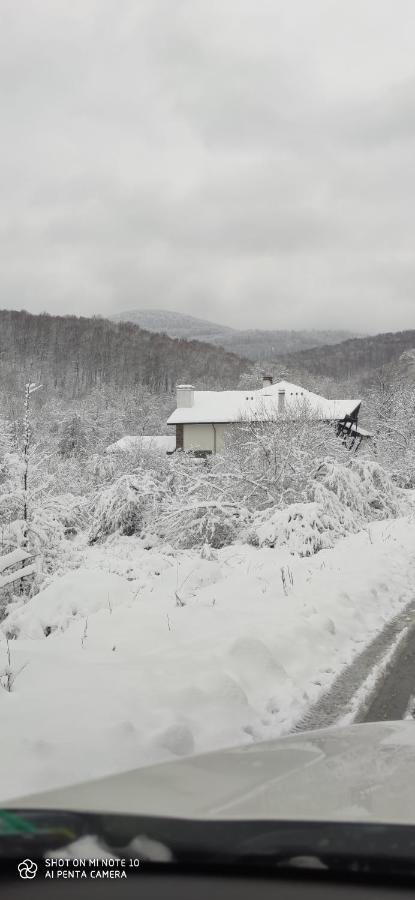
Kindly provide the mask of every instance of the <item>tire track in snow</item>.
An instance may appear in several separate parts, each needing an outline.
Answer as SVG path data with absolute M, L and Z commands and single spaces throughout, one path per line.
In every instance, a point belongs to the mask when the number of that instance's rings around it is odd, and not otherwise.
M 399 720 L 404 718 L 411 706 L 411 699 L 414 691 L 415 675 L 415 627 L 409 627 L 405 631 L 397 653 L 393 657 L 392 665 L 388 666 L 384 675 L 371 697 L 361 717 L 359 716 L 358 721 L 370 722 Z
M 306 731 L 327 727 L 345 719 L 349 722 L 365 721 L 365 713 L 386 671 L 393 663 L 405 638 L 415 627 L 415 600 L 411 600 L 381 631 L 336 678 L 329 689 L 309 708 L 293 728 L 291 732 Z

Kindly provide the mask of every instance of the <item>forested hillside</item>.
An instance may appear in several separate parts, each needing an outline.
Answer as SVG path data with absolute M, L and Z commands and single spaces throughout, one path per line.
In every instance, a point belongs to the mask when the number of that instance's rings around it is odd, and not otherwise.
M 408 330 L 400 332 L 380 334 L 363 338 L 351 339 L 338 344 L 305 350 L 300 352 L 281 355 L 274 360 L 276 365 L 287 367 L 289 371 L 300 374 L 309 373 L 342 381 L 349 379 L 356 380 L 363 384 L 386 367 L 391 370 L 396 366 L 403 353 L 415 347 L 415 330 Z
M 298 330 L 267 330 L 252 329 L 248 330 L 233 331 L 218 342 L 227 350 L 261 363 L 266 363 L 273 360 L 277 354 L 290 352 L 294 353 L 311 348 L 317 348 L 338 343 L 355 336 L 354 334 L 346 331 Z
M 219 345 L 228 351 L 253 361 L 264 362 L 270 361 L 279 353 L 296 352 L 304 349 L 337 343 L 356 336 L 355 332 L 310 329 L 305 330 L 245 329 L 234 328 L 170 310 L 156 309 L 137 309 L 122 312 L 112 316 L 113 321 L 128 321 L 150 331 L 162 333 L 172 337 L 203 341 Z
M 111 316 L 112 321 L 128 321 L 152 332 L 163 333 L 174 338 L 182 338 L 222 344 L 223 339 L 234 332 L 233 328 L 194 316 L 170 310 L 158 309 L 137 309 L 124 311 Z
M 69 316 L 61 317 L 46 314 L 32 315 L 24 311 L 0 310 L 0 371 L 2 388 L 13 392 L 29 379 L 43 384 L 46 392 L 53 392 L 66 399 L 80 397 L 97 388 L 107 386 L 118 389 L 141 385 L 153 392 L 171 392 L 178 381 L 192 381 L 195 385 L 233 387 L 249 363 L 220 348 L 196 341 L 178 340 L 143 330 L 136 325 L 126 322 L 115 323 L 105 319 Z

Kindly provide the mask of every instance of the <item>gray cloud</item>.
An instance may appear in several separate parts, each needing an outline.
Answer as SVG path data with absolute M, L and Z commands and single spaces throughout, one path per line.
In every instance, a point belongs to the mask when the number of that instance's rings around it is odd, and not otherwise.
M 342 327 L 373 331 L 413 327 L 415 307 L 414 195 L 415 91 L 415 10 L 412 0 L 300 0 L 122 0 L 83 0 L 82 5 L 63 0 L 3 0 L 0 12 L 0 98 L 2 117 L 0 152 L 1 305 L 40 311 L 108 314 L 132 306 L 168 307 L 248 327 Z

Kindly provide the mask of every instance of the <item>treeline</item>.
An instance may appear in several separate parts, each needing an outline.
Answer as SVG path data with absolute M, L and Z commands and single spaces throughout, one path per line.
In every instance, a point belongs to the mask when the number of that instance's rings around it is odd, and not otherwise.
M 247 359 L 264 363 L 271 360 L 281 353 L 291 353 L 314 347 L 336 343 L 358 336 L 355 332 L 340 330 L 279 330 L 241 329 L 225 326 L 171 310 L 137 309 L 119 313 L 112 317 L 113 321 L 128 321 L 152 332 L 164 333 L 171 337 L 202 341 L 221 346 L 227 351 Z
M 351 332 L 339 331 L 299 330 L 253 330 L 227 332 L 215 342 L 219 344 L 227 350 L 255 361 L 259 361 L 263 364 L 273 360 L 281 354 L 294 353 L 313 348 L 339 343 L 354 336 Z
M 200 387 L 234 387 L 240 376 L 249 366 L 248 362 L 218 347 L 199 342 L 176 339 L 146 331 L 128 322 L 113 322 L 106 319 L 70 316 L 32 315 L 25 311 L 0 310 L 0 374 L 2 390 L 12 393 L 21 389 L 27 379 L 44 384 L 44 394 L 58 396 L 72 401 L 106 385 L 121 391 L 138 385 L 153 393 L 172 393 L 177 382 L 191 382 Z
M 380 334 L 363 338 L 350 339 L 338 344 L 305 350 L 279 356 L 275 362 L 291 371 L 299 373 L 307 372 L 315 375 L 333 378 L 339 381 L 347 379 L 359 379 L 361 384 L 369 382 L 386 368 L 392 376 L 400 358 L 405 352 L 415 347 L 415 330 L 408 330 L 400 332 Z

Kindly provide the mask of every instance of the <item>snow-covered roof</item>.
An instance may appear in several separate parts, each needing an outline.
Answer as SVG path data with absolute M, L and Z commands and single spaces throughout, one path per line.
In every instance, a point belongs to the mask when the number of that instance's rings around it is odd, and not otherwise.
M 278 417 L 278 392 L 285 392 L 285 404 L 284 415 L 299 414 L 303 408 L 317 419 L 338 421 L 353 413 L 362 401 L 350 399 L 335 400 L 327 399 L 286 381 L 280 381 L 257 390 L 219 391 L 195 391 L 193 405 L 188 407 L 178 407 L 168 419 L 168 424 L 205 423 L 223 423 L 256 420 Z
M 174 436 L 170 435 L 154 435 L 148 436 L 143 435 L 139 436 L 124 436 L 116 442 L 107 447 L 106 453 L 129 452 L 139 452 L 143 450 L 149 452 L 163 453 L 174 452 L 176 445 L 176 441 Z

